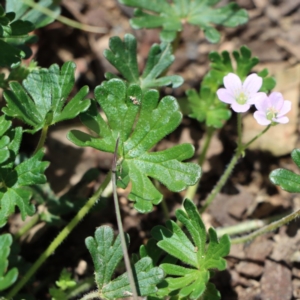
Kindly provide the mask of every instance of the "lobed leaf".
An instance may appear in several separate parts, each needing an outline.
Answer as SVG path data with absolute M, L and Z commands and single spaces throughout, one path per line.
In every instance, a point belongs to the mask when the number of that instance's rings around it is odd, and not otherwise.
M 124 42 L 117 36 L 110 38 L 109 46 L 111 50 L 105 50 L 104 55 L 109 62 L 116 68 L 129 84 L 138 84 L 143 90 L 153 88 L 164 86 L 171 86 L 175 88 L 179 86 L 183 83 L 183 77 L 176 75 L 158 77 L 163 74 L 173 62 L 175 58 L 172 53 L 171 44 L 163 43 L 160 45 L 154 44 L 150 49 L 147 62 L 143 73 L 139 75 L 137 56 L 137 42 L 134 36 L 130 34 L 126 34 L 124 37 Z M 106 78 L 109 79 L 116 78 L 116 76 L 110 73 L 106 73 Z
M 0 3 L 0 47 L 1 51 L 0 62 L 0 67 L 10 67 L 15 66 L 19 64 L 22 58 L 28 58 L 32 53 L 30 49 L 26 44 L 32 43 L 36 41 L 36 36 L 29 36 L 28 33 L 34 30 L 34 25 L 28 21 L 24 21 L 16 19 L 14 11 L 5 12 L 3 8 Z
M 151 211 L 153 204 L 157 204 L 162 200 L 162 195 L 153 185 L 149 177 L 157 179 L 172 191 L 181 191 L 189 185 L 194 185 L 200 176 L 200 167 L 193 163 L 181 163 L 192 156 L 194 152 L 193 146 L 189 144 L 184 144 L 159 152 L 147 152 L 165 136 L 171 132 L 180 124 L 182 116 L 175 98 L 169 96 L 165 97 L 159 102 L 159 95 L 157 91 L 151 90 L 143 93 L 140 87 L 136 85 L 126 86 L 124 82 L 118 79 L 113 79 L 96 88 L 95 93 L 96 98 L 107 118 L 107 123 L 98 112 L 94 102 L 88 111 L 81 115 L 81 120 L 95 135 L 90 135 L 73 129 L 68 135 L 69 139 L 78 146 L 90 146 L 99 150 L 113 153 L 117 140 L 119 136 L 119 146 L 118 153 L 119 159 L 118 186 L 125 188 L 131 181 L 131 191 L 128 197 L 135 202 L 135 208 L 142 213 Z
M 88 86 L 82 87 L 80 91 L 65 105 L 68 97 L 73 88 L 75 81 L 74 71 L 76 66 L 73 62 L 66 62 L 60 70 L 57 64 L 51 65 L 49 69 L 41 69 L 33 70 L 23 82 L 23 86 L 17 82 L 10 82 L 10 90 L 4 91 L 4 96 L 8 105 L 2 109 L 6 115 L 18 118 L 34 128 L 28 132 L 34 133 L 45 126 L 48 126 L 60 121 L 74 118 L 80 113 L 87 110 L 90 104 L 90 100 L 84 98 L 88 92 Z
M 23 221 L 27 215 L 33 215 L 35 211 L 34 205 L 30 203 L 31 192 L 23 187 L 35 184 L 46 183 L 46 178 L 44 174 L 45 169 L 48 167 L 49 163 L 40 161 L 45 153 L 41 150 L 34 155 L 34 156 L 18 165 L 14 168 L 13 164 L 14 160 L 14 154 L 4 165 L 0 165 L 0 227 L 3 227 L 6 223 L 8 217 L 14 212 L 16 204 L 20 210 Z M 17 144 L 11 143 L 12 144 L 8 147 L 13 150 L 17 149 L 19 145 L 14 141 Z
M 270 180 L 276 185 L 279 185 L 282 189 L 287 191 L 291 193 L 299 193 L 300 191 L 300 175 L 294 173 L 294 172 L 284 169 L 280 168 L 272 171 L 269 176 Z M 294 149 L 291 154 L 291 156 L 293 160 L 300 169 L 300 149 Z
M 213 269 L 223 270 L 226 266 L 226 261 L 222 258 L 229 254 L 230 246 L 230 241 L 228 235 L 224 235 L 219 241 L 213 228 L 209 228 L 209 243 L 206 245 L 206 230 L 202 220 L 196 207 L 191 200 L 186 199 L 183 204 L 184 210 L 180 209 L 176 211 L 176 217 L 186 228 L 192 240 L 184 232 L 178 224 L 172 221 L 167 222 L 167 227 L 159 226 L 155 226 L 151 232 L 152 236 L 158 241 L 157 246 L 167 252 L 190 267 L 179 266 L 174 264 L 166 263 L 161 264 L 161 267 L 168 276 L 159 286 L 158 296 L 177 295 L 181 298 L 187 297 L 189 299 L 197 299 L 201 296 L 207 299 L 211 295 L 213 299 L 220 299 L 220 295 L 215 288 L 213 284 L 208 283 L 210 276 L 210 270 Z
M 112 276 L 123 255 L 119 235 L 115 239 L 114 237 L 113 230 L 107 226 L 100 226 L 95 233 L 95 238 L 89 236 L 86 240 L 86 245 L 93 259 L 95 270 L 96 283 L 98 287 L 99 297 L 107 299 L 123 298 L 132 295 L 127 273 L 124 274 L 112 280 Z M 163 270 L 157 267 L 153 267 L 152 261 L 150 257 L 143 257 L 132 266 L 138 292 L 139 296 L 145 296 L 156 292 L 157 290 L 156 285 L 161 281 L 164 276 Z
M 215 43 L 219 41 L 220 37 L 219 32 L 211 25 L 213 24 L 233 27 L 244 24 L 248 21 L 248 16 L 246 10 L 242 9 L 235 3 L 230 3 L 222 7 L 216 8 L 211 7 L 220 1 L 196 0 L 195 1 L 189 0 L 181 1 L 173 0 L 172 2 L 165 0 L 154 0 L 150 1 L 146 0 L 118 0 L 123 4 L 137 8 L 134 12 L 134 18 L 131 19 L 130 23 L 134 29 L 149 28 L 162 28 L 160 35 L 161 40 L 165 42 L 171 42 L 176 38 L 176 34 L 182 30 L 182 24 L 187 23 L 198 26 L 199 28 L 203 30 L 206 37 L 209 41 Z
M 0 250 L 1 248 L 0 255 L 0 291 L 2 291 L 6 289 L 12 285 L 17 279 L 18 275 L 18 271 L 17 268 L 13 268 L 9 270 L 8 269 L 8 259 L 7 259 L 10 253 L 10 248 L 12 244 L 12 236 L 9 234 L 3 234 L 1 235 L 0 236 Z

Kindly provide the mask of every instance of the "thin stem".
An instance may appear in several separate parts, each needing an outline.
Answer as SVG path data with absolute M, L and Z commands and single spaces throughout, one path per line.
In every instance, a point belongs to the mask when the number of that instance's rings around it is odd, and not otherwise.
M 207 151 L 209 147 L 211 140 L 212 137 L 215 130 L 213 127 L 208 127 L 207 130 L 205 137 L 203 148 L 199 157 L 198 162 L 199 166 L 203 166 L 202 165 L 206 157 Z M 193 199 L 195 195 L 199 185 L 199 180 L 195 185 L 191 186 L 188 187 L 185 197 L 192 200 Z
M 35 154 L 44 146 L 48 131 L 49 127 L 48 125 L 44 125 L 44 127 L 42 129 L 39 141 L 37 146 L 33 154 Z
M 261 132 L 247 143 L 243 146 L 241 140 L 242 125 L 241 118 L 240 114 L 238 114 L 238 145 L 235 154 L 221 177 L 216 185 L 206 199 L 205 199 L 203 207 L 200 209 L 200 213 L 203 213 L 211 203 L 222 188 L 225 184 L 238 160 L 243 154 L 247 147 L 263 134 L 272 126 L 270 125 L 268 126 Z
M 134 278 L 128 253 L 127 248 L 125 235 L 122 223 L 121 216 L 118 199 L 116 188 L 116 176 L 117 168 L 116 170 L 117 162 L 117 153 L 119 140 L 119 136 L 116 143 L 116 144 L 113 162 L 112 169 L 112 175 L 113 195 L 115 208 L 117 221 L 118 228 L 121 242 L 122 249 L 124 257 L 125 264 L 131 289 L 133 299 L 136 300 L 138 299 L 138 296 Z
M 40 12 L 48 16 L 61 22 L 62 23 L 74 28 L 79 29 L 85 31 L 96 33 L 106 33 L 107 29 L 100 27 L 92 26 L 84 24 L 81 23 L 74 20 L 72 20 L 63 16 L 58 15 L 58 16 L 51 10 L 38 4 L 31 0 L 21 0 L 23 3 Z
M 77 225 L 81 221 L 94 205 L 97 201 L 101 195 L 103 191 L 109 183 L 111 179 L 111 172 L 109 172 L 106 177 L 104 181 L 97 190 L 94 194 L 78 212 L 77 214 L 70 222 L 58 235 L 48 247 L 40 256 L 31 267 L 23 277 L 17 283 L 7 295 L 6 298 L 10 299 L 14 297 L 18 292 L 27 282 L 35 273 L 40 267 L 53 253 L 58 247 L 66 238 Z
M 82 300 L 89 300 L 97 298 L 97 299 L 101 299 L 99 295 L 98 291 L 93 291 L 85 295 L 81 298 L 79 299 Z
M 288 215 L 285 213 L 277 215 L 261 220 L 258 219 L 246 221 L 235 225 L 216 229 L 217 235 L 219 237 L 223 236 L 224 234 L 233 235 L 241 234 L 247 232 L 257 229 L 261 228 L 266 225 L 278 220 Z
M 170 215 L 166 202 L 165 197 L 163 197 L 163 198 L 160 204 L 161 204 L 162 209 L 165 220 L 170 220 Z
M 239 113 L 237 115 L 237 124 L 238 140 L 238 146 L 239 148 L 242 144 L 242 115 L 243 114 Z
M 265 129 L 252 139 L 246 144 L 242 147 L 245 149 L 256 140 L 266 132 L 270 129 L 271 125 L 268 125 Z
M 14 239 L 17 240 L 30 230 L 33 226 L 37 224 L 40 219 L 40 214 L 38 213 L 36 213 L 31 219 L 22 226 L 14 236 Z
M 292 213 L 287 216 L 264 227 L 252 233 L 240 238 L 236 238 L 231 240 L 231 244 L 236 244 L 245 243 L 252 240 L 253 239 L 268 232 L 274 231 L 276 229 L 290 222 L 300 216 L 300 210 L 297 211 Z
M 222 188 L 225 184 L 231 173 L 233 169 L 241 155 L 240 151 L 236 151 L 230 162 L 222 176 L 220 178 L 218 182 L 209 195 L 205 200 L 204 203 L 203 207 L 200 209 L 200 213 L 203 213 L 211 203 Z

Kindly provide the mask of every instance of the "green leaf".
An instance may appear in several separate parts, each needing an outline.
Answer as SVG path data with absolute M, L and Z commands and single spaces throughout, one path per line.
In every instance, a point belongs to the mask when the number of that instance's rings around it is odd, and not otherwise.
M 280 168 L 272 171 L 269 176 L 270 180 L 276 185 L 279 185 L 282 189 L 287 191 L 291 193 L 299 193 L 300 191 L 300 175 L 294 173 L 294 172 L 284 169 Z M 300 169 L 300 149 L 294 149 L 291 154 L 291 156 L 293 160 Z
M 114 237 L 113 230 L 107 226 L 100 226 L 95 233 L 95 238 L 89 236 L 86 240 L 86 245 L 93 259 L 95 270 L 95 278 L 98 289 L 99 295 L 102 298 L 108 299 L 123 298 L 131 295 L 131 291 L 127 273 L 124 274 L 112 280 L 112 276 L 116 268 L 123 256 L 119 234 L 115 239 Z M 156 285 L 161 281 L 164 276 L 163 270 L 157 267 L 152 267 L 152 260 L 148 257 L 144 257 L 132 266 L 138 292 L 139 296 L 145 296 L 153 293 L 157 291 Z
M 35 3 L 44 8 L 50 9 L 52 12 L 52 17 L 47 16 L 37 10 L 32 8 L 21 1 L 17 0 L 8 0 L 6 6 L 6 12 L 13 12 L 16 14 L 16 18 L 24 21 L 28 21 L 34 24 L 35 28 L 43 27 L 53 22 L 58 15 L 60 14 L 61 10 L 60 6 L 55 4 L 53 0 L 40 0 Z
M 186 199 L 183 204 L 185 211 L 181 209 L 176 211 L 176 217 L 186 228 L 189 234 L 190 238 L 188 237 L 177 223 L 173 221 L 168 221 L 166 227 L 160 226 L 155 226 L 151 232 L 152 236 L 159 242 L 156 245 L 188 266 L 183 266 L 167 263 L 160 265 L 168 276 L 159 286 L 160 288 L 157 295 L 162 296 L 171 295 L 177 295 L 181 298 L 186 297 L 190 299 L 197 299 L 201 296 L 213 294 L 216 297 L 210 299 L 220 299 L 213 285 L 208 283 L 210 276 L 210 269 L 224 270 L 226 267 L 226 262 L 223 257 L 229 254 L 230 248 L 230 241 L 228 235 L 224 235 L 219 241 L 217 238 L 216 231 L 212 228 L 209 229 L 209 243 L 206 245 L 206 230 L 202 220 L 196 207 L 191 200 Z M 209 290 L 206 292 L 207 287 Z
M 211 63 L 209 72 L 205 75 L 201 84 L 199 94 L 194 90 L 189 90 L 186 92 L 188 104 L 189 117 L 197 119 L 200 122 L 205 122 L 207 127 L 221 128 L 225 122 L 231 117 L 231 112 L 227 107 L 227 105 L 219 100 L 216 93 L 219 88 L 223 85 L 223 78 L 229 73 L 236 73 L 243 81 L 251 71 L 253 67 L 259 63 L 259 59 L 256 57 L 252 57 L 250 49 L 243 45 L 238 52 L 234 50 L 232 54 L 235 60 L 234 64 L 231 60 L 231 57 L 228 51 L 224 51 L 220 54 L 214 51 L 209 54 L 209 58 Z M 274 78 L 268 77 L 268 70 L 265 69 L 257 74 L 263 78 L 263 84 L 260 91 L 267 92 L 274 88 L 276 83 Z M 237 65 L 235 69 L 233 68 L 233 64 Z
M 7 134 L 6 136 L 5 134 L 9 129 L 11 126 L 11 121 L 7 120 L 3 114 L 0 118 L 0 165 L 2 164 L 9 159 L 10 155 L 9 145 L 10 143 L 10 138 Z
M 125 188 L 131 181 L 131 191 L 128 198 L 135 202 L 135 208 L 142 213 L 152 211 L 152 205 L 161 202 L 162 195 L 153 185 L 149 177 L 157 179 L 172 191 L 180 191 L 196 183 L 201 173 L 200 167 L 192 163 L 182 163 L 182 161 L 192 157 L 194 152 L 193 146 L 189 144 L 182 144 L 166 150 L 157 152 L 147 152 L 165 136 L 171 132 L 180 124 L 182 116 L 175 98 L 168 96 L 159 101 L 158 91 L 152 90 L 143 93 L 138 85 L 132 85 L 127 88 L 124 82 L 118 79 L 113 79 L 97 87 L 95 91 L 95 97 L 106 115 L 107 123 L 100 114 L 99 115 L 95 102 L 87 112 L 81 115 L 81 121 L 95 134 L 91 135 L 73 129 L 68 135 L 69 139 L 78 146 L 89 146 L 103 151 L 114 153 L 116 142 L 119 135 L 118 162 L 118 186 Z
M 6 11 L 0 4 L 0 47 L 1 51 L 0 62 L 0 67 L 15 67 L 20 63 L 21 59 L 30 57 L 32 54 L 31 48 L 26 45 L 37 42 L 37 36 L 28 34 L 35 29 L 44 26 L 54 21 L 54 19 L 47 16 L 34 9 L 32 9 L 21 1 L 17 0 L 10 0 L 6 2 Z M 41 7 L 51 9 L 55 18 L 60 14 L 60 6 L 52 4 L 52 0 L 42 0 L 38 2 Z
M 158 77 L 163 74 L 173 62 L 175 58 L 172 54 L 171 44 L 163 43 L 160 45 L 154 44 L 150 49 L 146 66 L 141 76 L 139 74 L 137 58 L 137 43 L 135 37 L 129 33 L 124 36 L 124 42 L 118 37 L 111 37 L 109 44 L 110 50 L 105 50 L 104 55 L 107 59 L 121 74 L 129 84 L 139 84 L 143 90 L 153 88 L 164 86 L 171 86 L 175 88 L 179 86 L 183 83 L 183 77 L 176 75 Z M 106 73 L 106 78 L 111 79 L 117 77 L 110 73 Z
M 171 1 L 163 0 L 154 0 L 150 1 L 146 0 L 118 0 L 123 4 L 137 8 L 134 13 L 134 17 L 130 23 L 134 29 L 162 27 L 161 35 L 160 36 L 162 41 L 167 42 L 173 41 L 176 37 L 176 33 L 182 31 L 182 24 L 187 23 L 198 26 L 199 28 L 203 30 L 206 37 L 209 41 L 214 43 L 218 42 L 220 38 L 220 34 L 215 28 L 211 26 L 213 24 L 231 27 L 235 27 L 239 25 L 244 24 L 248 21 L 248 15 L 246 10 L 242 9 L 235 3 L 230 3 L 225 6 L 217 8 L 211 7 L 220 1 L 197 0 L 193 1 L 189 0 L 180 1 L 176 0 Z
M 11 164 L 2 166 L 0 166 L 0 227 L 5 226 L 8 216 L 13 213 L 16 205 L 18 206 L 21 212 L 22 219 L 25 220 L 27 215 L 33 215 L 35 211 L 34 205 L 30 204 L 31 192 L 23 187 L 25 187 L 29 185 L 45 183 L 46 179 L 44 172 L 50 163 L 46 162 L 42 162 L 41 160 L 44 154 L 42 150 L 41 150 L 34 155 L 34 156 L 18 165 L 14 168 Z
M 34 70 L 38 68 L 37 66 L 37 62 L 36 62 L 33 60 L 31 60 L 29 64 L 29 65 L 22 64 L 22 63 L 16 67 L 10 70 L 9 74 L 6 79 L 4 74 L 0 74 L 0 88 L 4 89 L 8 89 L 9 87 L 9 82 L 14 81 L 22 82 L 25 78 L 26 79 L 29 74 L 30 73 Z
M 18 275 L 18 271 L 17 268 L 13 268 L 8 271 L 8 259 L 7 259 L 10 253 L 10 248 L 12 244 L 12 236 L 9 234 L 4 234 L 0 235 L 0 250 L 1 248 L 0 255 L 0 291 L 2 291 L 6 289 L 12 285 L 17 279 Z
M 49 293 L 51 296 L 52 297 L 51 300 L 68 300 L 68 298 L 66 294 L 63 290 L 56 288 L 50 288 L 49 291 Z
M 214 284 L 208 283 L 206 288 L 205 292 L 202 297 L 203 300 L 217 300 L 221 299 L 221 295 L 219 291 L 216 288 Z
M 73 287 L 76 285 L 76 281 L 74 281 L 71 277 L 71 273 L 65 269 L 63 269 L 61 273 L 58 281 L 56 281 L 56 285 L 63 291 Z
M 61 69 L 55 64 L 48 69 L 43 69 L 33 70 L 23 82 L 23 86 L 16 82 L 11 82 L 10 85 L 11 90 L 5 91 L 4 96 L 7 102 L 7 106 L 2 109 L 6 115 L 18 118 L 34 128 L 28 132 L 34 133 L 45 126 L 48 126 L 60 121 L 74 118 L 80 113 L 87 110 L 90 104 L 90 99 L 83 100 L 89 91 L 87 86 L 82 87 L 78 93 L 65 105 L 68 97 L 73 88 L 75 81 L 74 73 L 76 65 L 72 62 L 66 62 Z
M 217 99 L 216 93 L 211 93 L 210 89 L 205 86 L 201 88 L 199 95 L 195 90 L 189 90 L 186 92 L 188 99 L 191 112 L 189 116 L 196 119 L 200 122 L 205 122 L 208 127 L 221 128 L 226 120 L 228 120 L 231 116 L 231 112 L 226 106 L 226 105 Z
M 34 26 L 31 22 L 19 20 L 15 18 L 15 12 L 9 12 L 5 13 L 2 6 L 0 4 L 0 9 L 2 12 L 0 16 L 0 46 L 1 50 L 0 63 L 0 67 L 10 67 L 19 64 L 22 58 L 28 58 L 32 53 L 30 49 L 26 44 L 32 43 L 36 41 L 36 36 L 29 36 L 28 33 L 34 30 Z

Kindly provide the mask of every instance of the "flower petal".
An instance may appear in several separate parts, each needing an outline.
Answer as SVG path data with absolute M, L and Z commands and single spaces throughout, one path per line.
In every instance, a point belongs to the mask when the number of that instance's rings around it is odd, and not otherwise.
M 278 112 L 280 112 L 284 102 L 284 99 L 281 93 L 277 92 L 273 92 L 269 95 L 270 103 L 271 101 L 271 106 L 275 108 Z
M 262 85 L 262 78 L 260 77 L 256 74 L 250 74 L 246 79 L 243 84 L 243 90 L 251 95 L 252 94 L 254 94 L 258 92 Z
M 254 115 L 254 117 L 258 123 L 258 124 L 263 125 L 268 125 L 272 122 L 266 118 L 266 114 L 264 112 L 260 111 L 255 111 L 253 117 Z
M 235 101 L 234 97 L 232 93 L 226 89 L 223 88 L 219 88 L 217 92 L 217 97 L 218 95 L 219 100 L 225 103 L 231 104 L 232 103 Z
M 240 91 L 242 90 L 242 84 L 241 80 L 237 75 L 233 73 L 230 73 L 224 77 L 223 81 L 225 88 L 231 92 L 234 95 Z
M 274 121 L 278 123 L 285 124 L 289 122 L 289 118 L 285 116 L 284 117 L 274 118 Z
M 251 105 L 251 104 L 255 104 L 256 108 L 259 110 L 266 110 L 268 107 L 268 96 L 263 92 L 258 92 L 248 99 L 247 103 Z M 261 108 L 258 108 L 256 105 L 258 102 Z
M 285 100 L 280 111 L 279 112 L 277 116 L 277 118 L 281 117 L 286 114 L 291 110 L 291 105 L 292 105 L 291 101 L 287 100 Z
M 249 110 L 250 106 L 248 103 L 241 105 L 236 102 L 234 102 L 233 104 L 232 102 L 231 108 L 236 112 L 240 113 L 245 112 Z

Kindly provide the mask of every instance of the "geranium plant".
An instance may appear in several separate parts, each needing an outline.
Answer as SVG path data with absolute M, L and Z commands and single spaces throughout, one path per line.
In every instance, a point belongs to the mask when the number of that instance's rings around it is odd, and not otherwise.
M 168 298 L 213 300 L 221 299 L 221 294 L 210 280 L 215 271 L 226 269 L 226 257 L 230 250 L 231 238 L 226 234 L 219 239 L 214 228 L 206 228 L 200 215 L 210 204 L 226 182 L 238 160 L 243 157 L 248 146 L 273 126 L 282 126 L 290 120 L 285 116 L 291 109 L 291 102 L 278 92 L 269 93 L 275 86 L 275 81 L 265 69 L 258 73 L 253 72 L 253 67 L 260 63 L 257 57 L 252 57 L 250 49 L 244 46 L 234 51 L 231 56 L 228 51 L 209 53 L 210 68 L 202 80 L 199 90 L 186 90 L 187 115 L 203 124 L 206 129 L 206 140 L 197 164 L 190 159 L 196 158 L 193 145 L 186 143 L 177 145 L 161 151 L 153 151 L 154 147 L 181 124 L 183 116 L 176 98 L 171 95 L 162 96 L 161 89 L 166 86 L 174 89 L 182 85 L 185 79 L 176 74 L 169 74 L 168 69 L 173 62 L 184 22 L 203 30 L 208 42 L 218 42 L 221 36 L 214 25 L 233 27 L 245 24 L 248 18 L 247 12 L 235 3 L 215 7 L 219 0 L 151 0 L 118 0 L 124 4 L 135 8 L 134 15 L 130 22 L 133 28 L 160 28 L 161 43 L 152 45 L 144 69 L 139 69 L 137 53 L 137 40 L 132 34 L 126 34 L 123 40 L 117 36 L 111 37 L 103 56 L 119 71 L 105 73 L 105 80 L 97 86 L 88 100 L 89 87 L 84 86 L 76 94 L 72 93 L 75 82 L 75 62 L 67 61 L 61 66 L 54 64 L 47 68 L 40 68 L 37 61 L 26 66 L 21 62 L 32 54 L 30 46 L 37 40 L 31 32 L 52 22 L 59 17 L 60 7 L 50 0 L 30 1 L 9 0 L 0 9 L 0 67 L 6 68 L 6 73 L 0 73 L 0 86 L 3 90 L 4 105 L 0 119 L 0 292 L 2 299 L 37 299 L 29 287 L 36 272 L 79 224 L 82 219 L 93 209 L 104 191 L 111 183 L 119 232 L 115 234 L 110 226 L 99 223 L 94 235 L 86 238 L 86 245 L 93 262 L 96 287 L 85 291 L 78 289 L 75 277 L 62 267 L 61 275 L 48 291 L 53 299 L 111 299 L 142 296 L 151 299 L 164 299 Z M 49 127 L 77 117 L 87 128 L 83 131 L 75 128 L 69 131 L 67 138 L 78 147 L 89 147 L 115 155 L 112 167 L 98 188 L 89 199 L 79 199 L 77 207 L 69 193 L 59 196 L 52 192 L 44 173 L 50 163 L 44 160 L 44 149 Z M 130 236 L 124 232 L 118 202 L 117 187 L 129 190 L 128 198 L 139 213 L 149 213 L 165 199 L 163 187 L 177 193 L 187 190 L 182 201 L 182 207 L 176 210 L 174 220 L 169 220 L 163 225 L 154 224 L 148 242 L 140 247 L 139 254 L 128 255 Z M 212 136 L 232 116 L 232 111 L 237 114 L 237 147 L 231 161 L 211 192 L 199 207 L 192 201 L 202 174 L 201 168 Z M 30 266 L 23 270 L 22 259 L 10 264 L 12 245 L 17 244 L 20 237 L 40 220 L 60 228 L 59 234 Z M 262 127 L 262 132 L 246 143 L 242 143 L 242 113 L 246 113 L 253 104 L 257 108 L 254 117 Z M 279 169 L 271 173 L 271 180 L 291 192 L 299 192 L 299 176 L 289 171 Z M 17 212 L 17 207 L 23 221 L 29 216 L 33 216 L 31 224 L 14 235 L 9 232 L 8 219 Z M 33 152 L 28 158 L 22 158 L 19 145 L 37 131 L 41 137 Z M 275 224 L 244 238 L 242 243 L 284 224 L 299 215 L 294 213 Z M 85 185 L 98 177 L 97 170 L 91 170 L 82 177 L 81 184 Z M 68 213 L 74 217 L 66 225 L 61 217 Z M 299 149 L 292 153 L 293 159 L 299 167 Z M 120 264 L 124 259 L 126 270 Z

